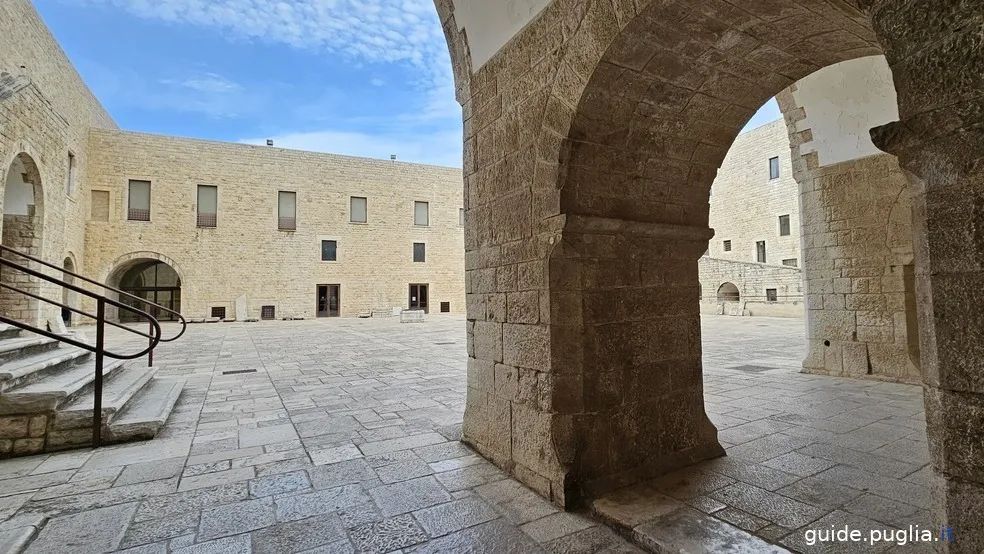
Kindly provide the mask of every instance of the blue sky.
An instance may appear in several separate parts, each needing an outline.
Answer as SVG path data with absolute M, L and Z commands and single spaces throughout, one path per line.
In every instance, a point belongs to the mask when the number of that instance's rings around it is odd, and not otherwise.
M 454 98 L 450 59 L 432 0 L 61 0 L 33 0 L 40 14 L 90 87 L 122 128 L 129 130 L 259 144 L 271 137 L 277 146 L 380 158 L 395 154 L 401 160 L 461 167 L 461 111 Z M 748 124 L 751 129 L 780 116 L 773 100 Z

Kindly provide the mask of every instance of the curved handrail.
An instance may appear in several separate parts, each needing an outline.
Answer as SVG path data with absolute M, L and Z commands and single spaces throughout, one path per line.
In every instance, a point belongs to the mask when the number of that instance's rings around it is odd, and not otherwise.
M 171 338 L 159 338 L 159 342 L 171 342 L 183 335 L 187 328 L 187 320 L 178 312 L 155 303 L 89 278 L 9 247 L 0 244 L 0 252 L 9 252 L 76 278 L 137 301 L 149 306 L 174 315 L 180 319 L 181 327 L 180 331 Z M 134 307 L 123 305 L 113 301 L 107 297 L 102 296 L 113 305 L 148 316 L 152 319 L 157 320 L 145 312 Z M 100 295 L 93 296 L 86 291 L 64 281 L 57 280 L 57 284 L 65 286 L 73 290 L 94 298 Z M 27 269 L 22 265 L 11 262 L 17 269 Z M 46 274 L 39 274 L 28 269 L 27 272 L 47 278 Z M 162 331 L 158 328 L 158 338 Z
M 116 325 L 130 332 L 150 339 L 149 346 L 135 354 L 121 354 L 102 348 L 101 352 L 105 355 L 117 359 L 135 359 L 148 354 L 160 343 L 162 330 L 158 321 L 151 314 L 103 296 L 0 257 L 0 265 L 10 267 L 54 284 L 59 285 L 104 303 L 130 310 L 148 319 L 156 334 L 146 334 L 124 326 Z M 82 342 L 0 315 L 0 321 L 14 326 L 23 329 L 49 337 L 95 353 L 100 353 L 100 346 L 94 347 Z M 4 283 L 0 283 L 0 288 L 10 290 L 55 305 L 80 313 L 98 320 L 98 317 L 75 309 L 58 302 Z M 107 322 L 102 317 L 102 322 Z

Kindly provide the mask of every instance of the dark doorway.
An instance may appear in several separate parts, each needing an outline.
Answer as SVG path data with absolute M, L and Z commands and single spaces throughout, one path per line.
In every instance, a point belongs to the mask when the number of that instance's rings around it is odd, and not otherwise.
M 423 310 L 426 314 L 428 311 L 428 284 L 411 284 L 409 287 L 409 310 Z
M 180 312 L 180 280 L 175 270 L 165 263 L 154 260 L 147 260 L 136 264 L 124 273 L 120 280 L 119 288 L 125 292 L 167 308 L 176 312 Z M 147 312 L 160 321 L 172 321 L 177 318 L 172 314 L 133 300 L 124 296 L 120 301 L 125 304 Z M 119 309 L 119 321 L 127 322 L 146 321 L 142 318 L 129 310 Z
M 339 313 L 340 285 L 317 285 L 317 317 L 338 317 Z

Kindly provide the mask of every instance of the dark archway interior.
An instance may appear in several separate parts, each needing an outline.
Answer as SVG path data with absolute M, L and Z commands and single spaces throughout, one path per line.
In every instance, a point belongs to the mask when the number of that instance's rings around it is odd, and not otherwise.
M 141 260 L 130 265 L 119 273 L 118 289 L 174 311 L 180 312 L 181 290 L 181 283 L 178 274 L 168 264 L 155 260 Z M 156 308 L 150 308 L 144 304 L 123 296 L 122 303 L 149 313 L 160 321 L 172 321 L 176 319 L 174 315 Z M 135 313 L 125 310 L 120 310 L 119 315 L 120 321 L 129 322 L 145 321 Z
M 735 284 L 727 282 L 720 286 L 717 292 L 717 297 L 718 301 L 728 301 L 735 302 L 740 301 L 740 295 L 739 290 Z

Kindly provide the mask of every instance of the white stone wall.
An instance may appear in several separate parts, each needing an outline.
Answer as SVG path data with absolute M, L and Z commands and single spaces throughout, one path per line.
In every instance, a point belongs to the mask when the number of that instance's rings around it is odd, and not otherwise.
M 463 205 L 462 175 L 459 169 L 333 155 L 284 149 L 96 129 L 90 136 L 89 182 L 94 190 L 108 191 L 110 198 L 109 221 L 88 221 L 85 272 L 106 280 L 121 263 L 139 257 L 168 260 L 182 277 L 182 314 L 192 318 L 208 317 L 212 306 L 226 306 L 227 317 L 233 317 L 236 297 L 247 295 L 250 317 L 258 317 L 261 305 L 276 305 L 277 316 L 315 317 L 317 284 L 340 284 L 341 316 L 356 316 L 370 310 L 409 306 L 409 284 L 429 284 L 429 312 L 439 314 L 440 302 L 449 302 L 452 314 L 465 312 L 463 227 L 459 226 L 459 211 Z M 151 222 L 126 220 L 127 188 L 130 179 L 151 181 Z M 196 227 L 197 184 L 218 186 L 217 228 Z M 278 194 L 281 190 L 297 192 L 297 230 L 292 232 L 277 230 Z M 368 198 L 368 224 L 349 223 L 350 196 Z M 414 201 L 429 202 L 429 227 L 414 226 Z M 321 240 L 337 240 L 337 262 L 321 262 Z M 414 242 L 426 243 L 426 262 L 411 261 Z
M 792 172 L 788 134 L 783 120 L 778 120 L 738 136 L 728 153 L 712 186 L 710 201 L 709 226 L 716 231 L 709 244 L 708 255 L 714 258 L 744 262 L 757 262 L 756 242 L 766 242 L 766 264 L 781 265 L 783 260 L 794 260 L 801 265 L 800 244 L 800 222 L 797 185 Z M 772 157 L 779 157 L 780 174 L 778 179 L 770 180 L 769 161 Z M 790 222 L 790 236 L 780 236 L 779 218 L 788 214 Z M 723 250 L 725 240 L 731 240 L 731 252 Z
M 738 262 L 705 256 L 700 258 L 698 263 L 701 288 L 701 312 L 707 314 L 728 314 L 732 303 L 721 303 L 717 297 L 717 291 L 725 283 L 732 283 L 738 288 L 743 309 L 736 315 L 786 317 L 804 317 L 804 305 L 802 273 L 801 269 L 748 262 Z M 767 289 L 776 289 L 777 301 L 773 302 L 767 299 Z M 729 304 L 722 310 L 722 304 Z

